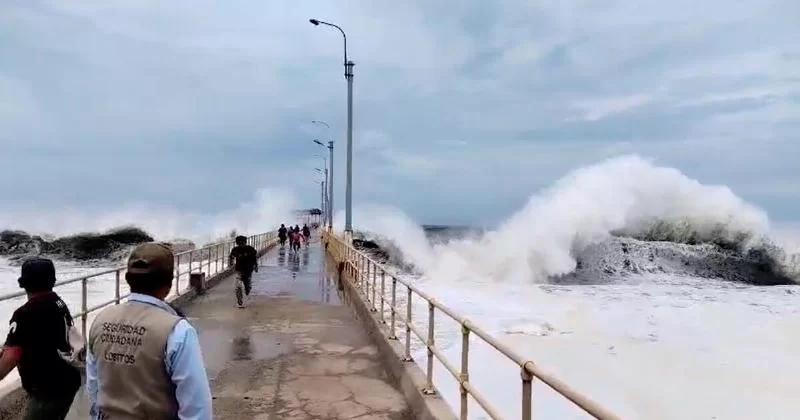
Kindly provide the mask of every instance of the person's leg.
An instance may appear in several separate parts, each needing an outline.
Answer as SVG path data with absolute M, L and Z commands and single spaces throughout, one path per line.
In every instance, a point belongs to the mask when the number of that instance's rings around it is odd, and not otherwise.
M 235 282 L 236 280 L 235 289 L 235 294 L 236 302 L 239 307 L 243 307 L 243 291 L 240 283 L 243 283 L 243 275 L 241 271 L 236 271 L 235 276 Z
M 30 396 L 23 420 L 63 420 L 66 418 L 74 399 L 74 393 L 72 396 L 62 397 L 58 397 L 46 400 Z
M 252 283 L 252 275 L 245 275 L 247 276 L 243 276 L 243 281 L 245 293 L 248 297 L 251 291 Z

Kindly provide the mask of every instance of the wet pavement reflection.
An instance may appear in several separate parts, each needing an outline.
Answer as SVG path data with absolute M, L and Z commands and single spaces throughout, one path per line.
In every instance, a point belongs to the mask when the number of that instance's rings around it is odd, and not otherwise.
M 294 297 L 300 299 L 323 303 L 336 304 L 341 304 L 337 294 L 337 287 L 335 279 L 326 266 L 327 262 L 323 250 L 316 238 L 309 247 L 303 247 L 298 251 L 291 251 L 287 245 L 262 257 L 259 268 L 259 272 L 254 274 L 252 294 L 276 297 Z

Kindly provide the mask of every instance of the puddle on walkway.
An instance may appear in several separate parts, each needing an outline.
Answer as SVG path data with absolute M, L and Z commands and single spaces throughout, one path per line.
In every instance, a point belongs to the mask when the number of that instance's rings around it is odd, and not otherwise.
M 265 360 L 274 358 L 291 350 L 289 345 L 283 345 L 275 334 L 251 330 L 249 327 L 242 330 L 235 331 L 223 328 L 214 328 L 206 329 L 199 326 L 199 338 L 209 379 L 216 377 L 224 368 L 229 361 Z

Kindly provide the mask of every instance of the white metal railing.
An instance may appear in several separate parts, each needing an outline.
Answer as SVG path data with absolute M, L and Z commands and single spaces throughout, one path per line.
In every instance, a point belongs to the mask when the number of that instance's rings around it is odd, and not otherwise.
M 380 312 L 380 322 L 387 324 L 385 309 L 389 305 L 388 339 L 398 340 L 396 333 L 398 317 L 398 284 L 405 286 L 405 318 L 401 315 L 398 320 L 405 325 L 404 362 L 413 362 L 411 355 L 412 331 L 427 348 L 426 383 L 423 393 L 435 394 L 433 379 L 434 357 L 440 362 L 459 384 L 460 392 L 459 419 L 466 420 L 468 415 L 468 396 L 472 397 L 482 409 L 493 419 L 503 419 L 498 410 L 469 381 L 469 338 L 473 334 L 520 367 L 522 392 L 521 411 L 523 420 L 530 420 L 532 416 L 532 384 L 535 377 L 594 418 L 604 420 L 619 420 L 620 418 L 551 374 L 544 371 L 532 361 L 523 357 L 462 316 L 408 282 L 396 277 L 383 266 L 342 239 L 326 232 L 325 236 L 329 244 L 328 248 L 337 260 L 345 263 L 345 270 L 372 312 Z M 435 314 L 437 309 L 461 325 L 461 352 L 460 369 L 456 368 L 437 347 L 435 341 Z M 414 325 L 412 302 L 415 294 L 428 303 L 428 326 L 426 334 Z M 387 300 L 387 275 L 391 281 L 390 296 Z
M 127 266 L 120 267 L 56 282 L 54 290 L 80 282 L 81 286 L 81 304 L 79 312 L 72 315 L 74 319 L 80 318 L 83 337 L 87 340 L 87 332 L 89 315 L 112 304 L 118 304 L 128 297 L 131 293 L 122 293 L 120 279 L 124 277 Z M 175 265 L 174 288 L 170 296 L 179 296 L 190 287 L 189 278 L 193 272 L 219 275 L 226 271 L 229 264 L 228 257 L 234 241 L 230 240 L 175 254 Z M 115 279 L 115 285 L 114 298 L 89 307 L 89 280 L 113 274 Z M 268 232 L 248 237 L 248 243 L 254 247 L 260 252 L 268 248 L 278 240 L 275 232 Z M 25 290 L 0 296 L 0 305 L 8 301 L 25 296 Z M 181 270 L 181 265 L 189 263 L 186 271 Z M 182 276 L 186 277 L 186 282 L 181 283 Z

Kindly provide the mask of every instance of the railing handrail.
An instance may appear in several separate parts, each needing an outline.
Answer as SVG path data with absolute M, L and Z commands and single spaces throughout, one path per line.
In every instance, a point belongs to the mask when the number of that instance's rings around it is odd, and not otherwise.
M 119 266 L 101 271 L 75 277 L 64 280 L 58 281 L 54 284 L 54 289 L 66 285 L 78 282 L 84 279 L 101 276 L 117 272 L 128 268 L 124 265 L 119 265 Z M 179 262 L 180 258 L 185 255 L 192 255 L 196 252 L 201 252 L 204 250 L 208 250 L 223 245 L 228 245 L 236 242 L 232 239 L 209 244 L 201 248 L 197 248 L 180 252 L 181 253 L 174 253 L 176 263 Z M 21 291 L 0 295 L 0 302 L 21 297 L 26 295 L 26 291 Z M 268 234 L 273 232 L 267 232 L 258 235 L 254 235 L 247 238 L 250 240 L 260 235 Z
M 522 419 L 527 420 L 531 419 L 531 383 L 533 378 L 537 378 L 559 394 L 593 417 L 603 420 L 621 420 L 619 417 L 584 395 L 575 390 L 554 375 L 543 370 L 531 360 L 525 358 L 476 325 L 467 318 L 447 306 L 409 282 L 396 276 L 382 264 L 337 236 L 326 232 L 327 236 L 335 241 L 352 255 L 356 255 L 366 267 L 367 283 L 365 297 L 369 302 L 369 267 L 373 267 L 372 311 L 376 311 L 375 302 L 377 269 L 381 271 L 381 317 L 385 300 L 384 277 L 388 274 L 392 281 L 391 324 L 390 339 L 396 339 L 395 334 L 396 295 L 395 284 L 400 283 L 407 288 L 407 319 L 401 319 L 406 326 L 406 361 L 411 361 L 410 352 L 410 332 L 414 332 L 428 350 L 427 393 L 433 393 L 432 372 L 432 357 L 436 357 L 459 383 L 462 395 L 461 408 L 461 419 L 466 419 L 467 408 L 466 403 L 466 394 L 471 395 L 491 417 L 497 419 L 501 418 L 497 410 L 469 383 L 468 366 L 468 340 L 470 332 L 475 334 L 484 342 L 515 363 L 520 367 L 523 384 Z M 462 368 L 460 373 L 442 354 L 435 346 L 433 333 L 434 323 L 434 309 L 438 309 L 462 326 Z M 429 306 L 429 326 L 427 339 L 413 324 L 411 303 L 412 291 L 427 302 Z M 346 254 L 347 261 L 359 275 L 363 277 L 363 268 L 356 267 Z
M 54 290 L 62 286 L 80 282 L 82 286 L 81 307 L 80 311 L 72 314 L 74 320 L 80 317 L 82 325 L 81 331 L 85 341 L 87 337 L 88 314 L 94 312 L 112 304 L 118 304 L 131 294 L 120 295 L 121 273 L 127 269 L 127 265 L 121 265 L 117 267 L 56 282 L 54 286 Z M 215 267 L 215 275 L 220 274 L 231 267 L 227 267 L 229 247 L 233 244 L 235 240 L 226 240 L 198 248 L 174 254 L 175 262 L 175 273 L 174 278 L 175 296 L 181 296 L 181 285 L 180 280 L 182 275 L 192 274 L 195 269 L 195 255 L 200 255 L 201 259 L 198 263 L 196 268 L 202 273 L 204 264 L 209 273 L 211 271 L 212 257 L 212 250 L 216 251 L 213 260 Z M 97 277 L 107 275 L 115 272 L 115 291 L 114 298 L 103 302 L 92 307 L 88 307 L 88 280 Z M 270 246 L 278 238 L 275 231 L 248 236 L 248 243 L 260 251 Z M 0 303 L 25 296 L 25 290 L 0 296 Z M 189 268 L 185 271 L 181 271 L 181 258 L 189 254 Z M 207 254 L 207 259 L 202 259 L 204 254 Z M 187 287 L 191 285 L 187 283 Z

